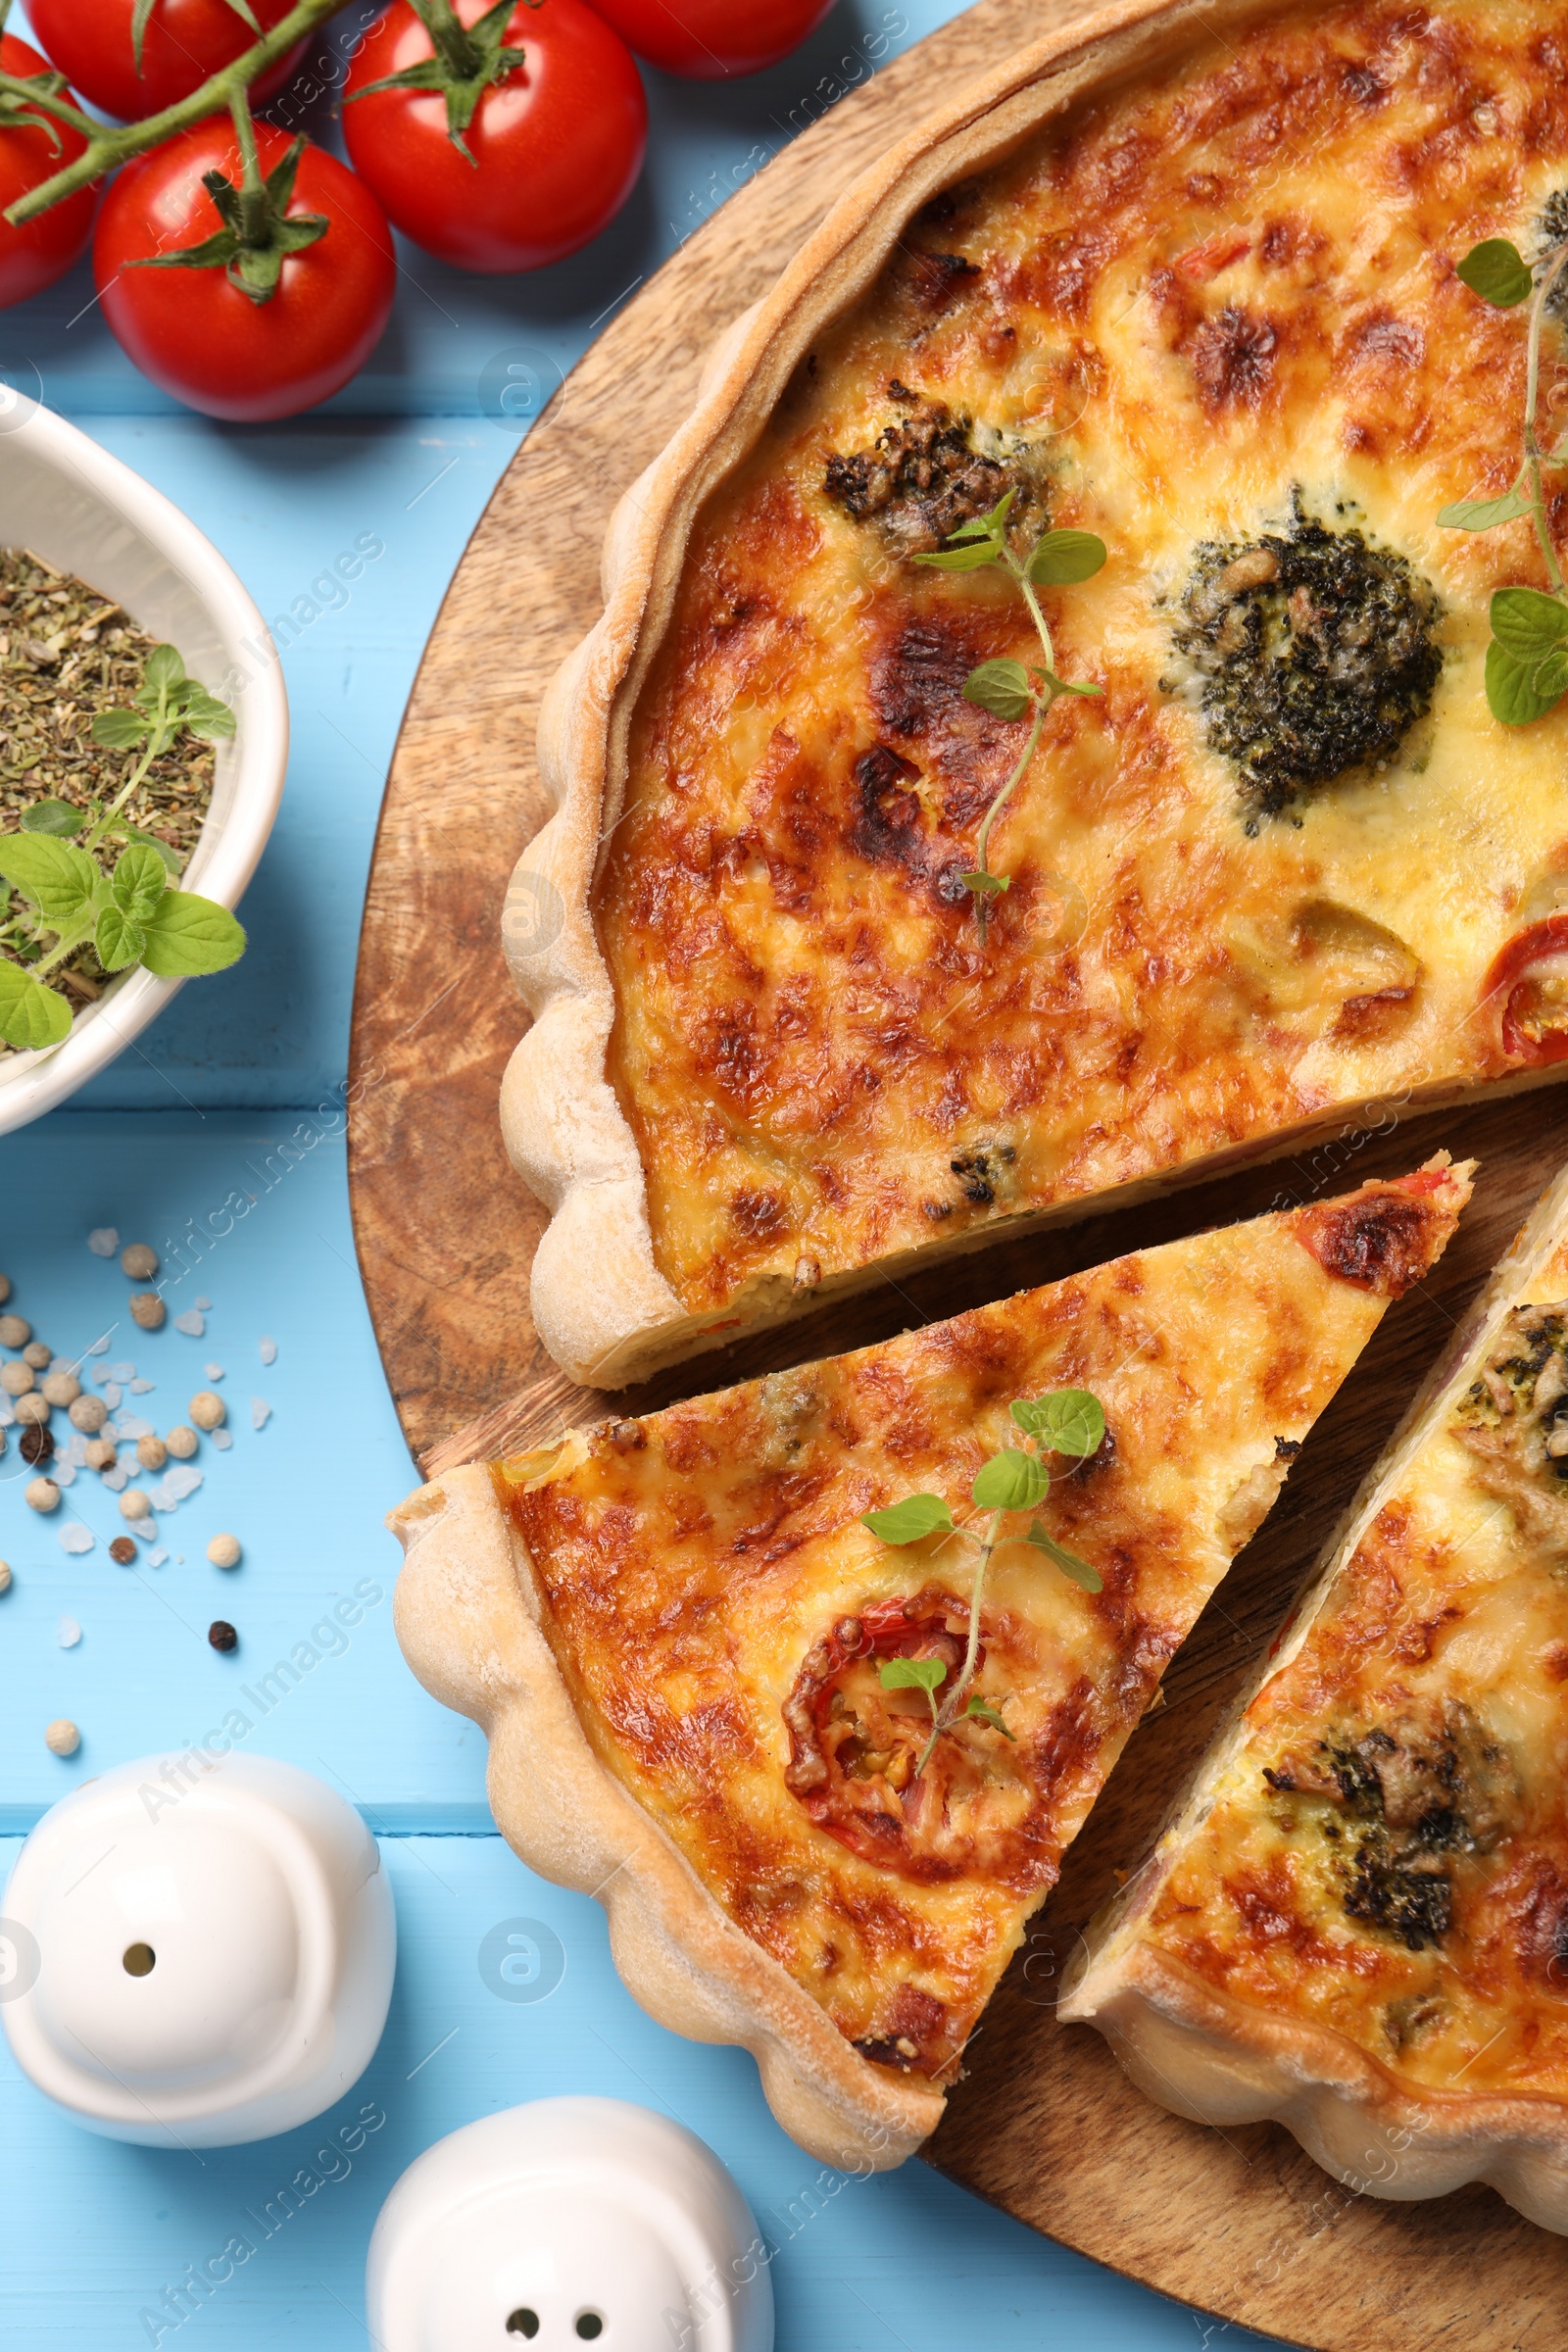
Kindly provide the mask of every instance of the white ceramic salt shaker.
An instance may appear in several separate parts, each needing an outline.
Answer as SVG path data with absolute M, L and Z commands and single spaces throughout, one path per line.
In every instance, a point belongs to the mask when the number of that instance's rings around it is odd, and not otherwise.
M 598 2340 L 605 2352 L 772 2352 L 773 2312 L 767 2249 L 734 2179 L 700 2138 L 641 2105 L 572 2095 L 540 2100 L 474 2122 L 427 2149 L 396 2182 L 374 2227 L 368 2265 L 367 2321 L 369 2339 L 386 2352 L 574 2352 Z
M 0 2020 L 18 2066 L 80 2125 L 113 2138 L 186 2149 L 248 2142 L 291 2130 L 331 2106 L 365 2071 L 383 2031 L 394 1976 L 396 1934 L 392 1899 L 375 1841 L 354 1809 L 317 1778 L 274 1759 L 195 1750 L 124 1764 L 80 1787 L 48 1812 L 27 1838 L 0 1900 Z

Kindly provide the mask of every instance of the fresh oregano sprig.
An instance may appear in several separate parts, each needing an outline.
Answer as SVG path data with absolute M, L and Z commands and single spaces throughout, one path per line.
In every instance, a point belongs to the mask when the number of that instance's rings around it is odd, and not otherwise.
M 1568 241 L 1544 256 L 1539 282 L 1519 251 L 1507 239 L 1494 238 L 1478 243 L 1457 267 L 1457 275 L 1469 289 L 1494 308 L 1511 310 L 1529 299 L 1526 392 L 1520 467 L 1510 490 L 1491 499 L 1462 501 L 1445 508 L 1437 517 L 1440 526 L 1481 533 L 1527 515 L 1531 518 L 1550 585 L 1550 593 L 1517 586 L 1494 591 L 1488 612 L 1493 634 L 1486 656 L 1485 688 L 1491 711 L 1502 724 L 1521 725 L 1546 714 L 1568 690 L 1568 592 L 1549 528 L 1544 487 L 1544 467 L 1568 463 L 1568 443 L 1546 451 L 1541 447 L 1538 428 L 1541 342 L 1547 306 L 1568 263 Z
M 111 804 L 84 810 L 59 799 L 40 801 L 22 812 L 20 833 L 0 835 L 0 877 L 36 911 L 31 945 L 39 951 L 29 963 L 0 957 L 0 1040 L 17 1050 L 36 1050 L 62 1043 L 74 1024 L 71 1003 L 47 977 L 89 942 L 105 971 L 117 972 L 138 963 L 160 977 L 197 976 L 224 968 L 244 953 L 245 933 L 232 913 L 212 900 L 171 887 L 178 862 L 166 844 L 134 827 L 122 812 L 151 766 L 185 729 L 211 742 L 234 734 L 233 712 L 186 673 L 177 649 L 160 644 L 149 657 L 131 707 L 99 712 L 92 724 L 92 739 L 107 749 L 141 752 Z M 100 846 L 110 840 L 124 845 L 109 868 Z
M 1104 1438 L 1105 1418 L 1099 1400 L 1088 1391 L 1062 1389 L 1038 1398 L 1013 1400 L 1009 1412 L 1025 1443 L 1000 1450 L 986 1461 L 971 1483 L 971 1497 L 978 1510 L 988 1514 L 982 1533 L 956 1523 L 945 1497 L 929 1493 L 916 1494 L 888 1508 L 862 1514 L 862 1524 L 883 1542 L 901 1548 L 939 1534 L 974 1544 L 978 1553 L 971 1590 L 965 1657 L 952 1689 L 940 1703 L 937 1694 L 949 1671 L 941 1658 L 893 1658 L 879 1667 L 883 1689 L 922 1689 L 931 1709 L 932 1728 L 915 1768 L 915 1779 L 923 1772 L 941 1737 L 963 1717 L 980 1719 L 1010 1739 L 1014 1737 L 993 1705 L 970 1692 L 979 1650 L 982 1595 L 992 1554 L 1006 1537 L 1004 1524 L 1010 1514 L 1037 1511 L 1049 1494 L 1051 1476 L 1044 1455 L 1053 1452 L 1080 1460 L 1096 1452 Z M 1063 1573 L 1089 1592 L 1100 1592 L 1102 1580 L 1090 1564 L 1056 1542 L 1035 1518 L 1022 1540 L 1047 1555 Z
M 991 830 L 1034 759 L 1048 711 L 1061 694 L 1098 698 L 1104 690 L 1096 684 L 1064 680 L 1056 673 L 1052 636 L 1035 591 L 1037 586 L 1064 586 L 1088 580 L 1103 566 L 1108 552 L 1101 538 L 1087 531 L 1060 529 L 1044 532 L 1025 558 L 1016 556 L 1006 536 L 1006 522 L 1015 493 L 1009 489 L 989 513 L 961 524 L 949 535 L 946 549 L 914 557 L 915 562 L 955 573 L 999 567 L 1018 585 L 1044 650 L 1044 665 L 1029 667 L 1013 659 L 988 660 L 970 672 L 961 691 L 965 699 L 1004 720 L 1017 721 L 1034 712 L 1028 740 L 1008 779 L 989 808 L 976 837 L 976 866 L 959 877 L 974 897 L 981 945 L 985 940 L 990 901 L 1009 888 L 1010 875 L 993 870 L 988 861 Z

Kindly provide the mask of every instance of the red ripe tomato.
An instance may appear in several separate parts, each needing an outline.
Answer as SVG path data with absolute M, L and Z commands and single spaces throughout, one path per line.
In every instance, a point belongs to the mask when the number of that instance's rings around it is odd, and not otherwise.
M 92 104 L 122 120 L 140 120 L 181 100 L 257 41 L 258 35 L 227 0 L 156 0 L 143 36 L 141 72 L 137 74 L 132 26 L 136 0 L 29 0 L 30 26 L 52 60 Z M 264 102 L 288 80 L 307 45 L 302 42 L 251 87 L 252 102 Z M 294 0 L 251 0 L 253 14 L 264 34 L 287 15 Z
M 95 188 L 76 193 L 20 229 L 0 221 L 0 309 L 22 302 L 60 277 L 82 253 L 90 236 L 97 196 Z M 82 154 L 86 142 L 63 123 L 55 128 L 0 123 L 0 213 Z M 7 34 L 0 36 L 0 70 L 23 78 L 48 72 L 47 61 L 22 40 Z
M 826 16 L 833 0 L 594 0 L 595 7 L 617 30 L 636 53 L 667 73 L 691 78 L 718 80 L 752 74 L 777 63 L 799 46 Z
M 94 273 L 108 324 L 136 366 L 154 381 L 193 408 L 232 421 L 260 421 L 293 415 L 331 396 L 365 364 L 386 324 L 397 274 L 391 231 L 374 197 L 346 167 L 317 147 L 305 146 L 287 213 L 323 215 L 330 224 L 320 239 L 284 259 L 279 282 L 269 300 L 258 303 L 229 282 L 222 266 L 137 268 L 128 264 L 199 244 L 222 225 L 201 175 L 217 169 L 238 187 L 242 164 L 229 121 L 215 117 L 130 163 L 114 181 L 103 206 L 94 242 Z M 260 121 L 255 127 L 261 172 L 272 172 L 293 144 L 281 129 Z
M 342 118 L 350 158 L 399 227 L 423 249 L 463 269 L 491 273 L 537 269 L 578 250 L 607 225 L 631 192 L 646 147 L 647 103 L 636 66 L 619 36 L 582 0 L 536 0 L 516 7 L 506 27 L 506 44 L 525 50 L 525 64 L 486 91 L 465 135 L 472 163 L 448 138 L 445 99 L 439 94 L 402 89 L 357 98 L 356 91 L 432 56 L 432 40 L 405 0 L 397 0 L 366 39 L 350 74 Z M 459 17 L 467 25 L 483 14 L 488 0 L 457 0 Z

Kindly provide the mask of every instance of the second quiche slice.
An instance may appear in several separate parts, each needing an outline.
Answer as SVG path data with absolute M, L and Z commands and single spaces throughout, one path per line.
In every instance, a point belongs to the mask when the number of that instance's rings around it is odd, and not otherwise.
M 1059 2015 L 1105 2033 L 1140 2087 L 1176 2113 L 1213 2126 L 1279 2119 L 1314 2159 L 1360 2191 L 1408 2200 L 1486 2180 L 1534 2222 L 1568 2233 L 1568 1175 L 1544 1200 L 1361 1495 L 1314 1589 L 1287 1623 L 1250 1703 L 1215 1744 L 1152 1856 L 1092 1928 Z
M 682 2033 L 749 2046 L 783 2126 L 821 2159 L 861 2169 L 899 2163 L 933 2130 L 980 2013 L 1172 1655 L 1272 1501 L 1300 1444 L 1395 1298 L 1442 1254 L 1470 1184 L 1443 1155 L 1409 1178 L 1153 1249 L 873 1347 L 561 1440 L 524 1457 L 461 1470 L 413 1495 L 392 1518 L 410 1553 L 397 1592 L 398 1633 L 411 1665 L 434 1694 L 483 1723 L 491 1741 L 489 1791 L 498 1824 L 524 1861 L 605 1902 L 617 1967 L 646 2009 Z M 941 1532 L 864 1522 L 916 1496 L 996 1536 L 981 1603 L 973 1679 L 966 1685 L 975 1546 Z M 1096 1400 L 1086 1422 L 1023 1436 L 1014 1404 L 1066 1392 Z M 998 1455 L 1010 1460 L 1020 1508 L 987 1491 L 976 1477 Z M 965 1694 L 970 1703 L 936 1737 L 932 1718 Z

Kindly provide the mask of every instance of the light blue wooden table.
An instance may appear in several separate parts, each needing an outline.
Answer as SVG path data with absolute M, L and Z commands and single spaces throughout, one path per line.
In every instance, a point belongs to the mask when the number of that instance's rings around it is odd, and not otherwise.
M 647 172 L 623 217 L 589 255 L 528 279 L 465 280 L 408 249 L 395 316 L 371 367 L 326 409 L 290 426 L 231 430 L 177 411 L 130 368 L 100 322 L 86 270 L 0 322 L 0 373 L 66 413 L 177 501 L 227 555 L 268 615 L 294 607 L 301 632 L 284 656 L 295 742 L 282 817 L 243 909 L 252 949 L 233 973 L 188 987 L 161 1022 L 68 1109 L 0 1144 L 0 1257 L 20 1310 L 60 1352 L 74 1355 L 116 1323 L 128 1287 L 85 1240 L 104 1225 L 172 1254 L 193 1221 L 242 1188 L 258 1204 L 171 1297 L 175 1312 L 207 1298 L 202 1336 L 116 1328 L 99 1364 L 136 1367 L 146 1417 L 163 1430 L 220 1365 L 234 1444 L 203 1450 L 203 1487 L 161 1524 L 163 1566 L 114 1567 L 115 1501 L 86 1474 L 55 1521 L 28 1512 L 16 1446 L 0 1462 L 0 1550 L 16 1577 L 0 1603 L 0 1881 L 25 1832 L 51 1802 L 108 1764 L 197 1739 L 281 1659 L 295 1661 L 246 1743 L 316 1771 L 353 1799 L 380 1837 L 398 1904 L 401 1953 L 391 2022 L 376 2061 L 343 2111 L 372 2099 L 385 2119 L 345 2175 L 340 2157 L 312 2173 L 320 2184 L 211 2299 L 169 2293 L 311 2161 L 335 2119 L 257 2146 L 199 2157 L 122 2147 L 80 2132 L 50 2110 L 0 2050 L 0 2325 L 16 2352 L 125 2352 L 151 2344 L 362 2352 L 364 2253 L 375 2212 L 398 2173 L 434 2138 L 486 2111 L 548 2092 L 594 2091 L 650 2103 L 689 2124 L 734 2170 L 773 2244 L 781 2352 L 998 2352 L 1086 2345 L 1134 2352 L 1262 2341 L 1192 2314 L 1040 2239 L 916 2164 L 867 2181 L 822 2173 L 774 2127 L 745 2055 L 687 2044 L 651 2025 L 618 1985 L 598 1906 L 536 1881 L 496 1838 L 484 1798 L 481 1737 L 426 1697 L 401 1663 L 390 1625 L 396 1549 L 380 1521 L 414 1478 L 381 1377 L 353 1257 L 340 1102 L 361 904 L 385 770 L 417 658 L 448 579 L 521 427 L 486 415 L 486 363 L 521 344 L 564 371 L 616 303 L 807 118 L 808 95 L 862 77 L 884 31 L 893 54 L 954 13 L 942 0 L 842 0 L 817 37 L 775 72 L 724 90 L 648 77 L 654 125 Z M 491 1930 L 514 1919 L 541 1923 L 560 1939 L 564 1974 L 548 1999 L 516 2003 L 481 1957 Z M 337 554 L 368 533 L 384 548 L 348 594 L 311 590 Z M 365 1578 L 382 1593 L 349 1639 L 322 1623 L 336 1594 Z M 63 1714 L 81 1726 L 81 1752 L 62 1762 L 44 1749 L 44 1724 Z M 225 1577 L 204 1558 L 218 1529 L 242 1537 L 244 1567 Z M 240 1629 L 235 1656 L 214 1654 L 205 1628 L 220 1614 Z M 269 1156 L 304 1120 L 315 1140 L 297 1163 Z M 91 1551 L 61 1547 L 66 1520 L 92 1536 Z M 83 1629 L 74 1648 L 56 1639 L 66 1615 Z

